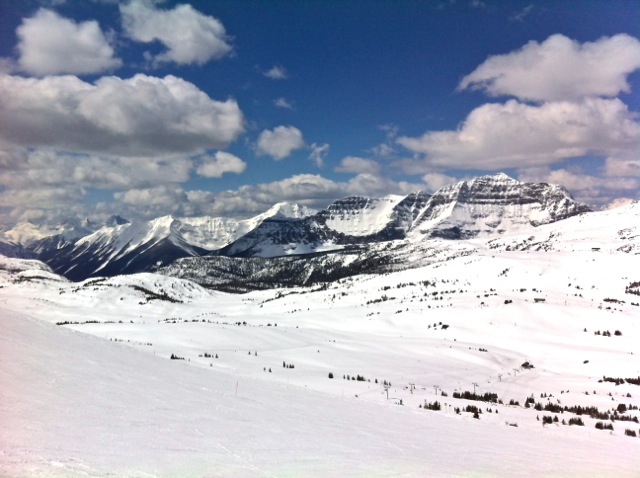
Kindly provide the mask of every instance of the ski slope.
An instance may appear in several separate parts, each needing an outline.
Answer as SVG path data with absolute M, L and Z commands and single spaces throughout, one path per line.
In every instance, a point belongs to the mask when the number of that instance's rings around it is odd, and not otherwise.
M 6 259 L 0 264 L 0 339 L 3 352 L 1 405 L 0 474 L 13 476 L 466 476 L 636 476 L 640 465 L 640 439 L 624 435 L 626 428 L 640 431 L 638 423 L 613 421 L 613 431 L 595 429 L 598 419 L 583 415 L 584 426 L 561 425 L 576 414 L 539 411 L 523 406 L 530 395 L 539 403 L 597 407 L 601 411 L 640 404 L 640 386 L 597 381 L 603 377 L 639 377 L 640 298 L 624 290 L 637 277 L 638 257 L 622 253 L 482 250 L 473 255 L 382 276 L 358 276 L 313 289 L 274 290 L 235 295 L 208 291 L 188 281 L 147 274 L 69 283 L 44 270 L 33 270 L 35 262 Z M 496 393 L 503 405 L 453 398 L 454 392 L 473 392 Z M 476 404 L 484 412 L 475 420 L 473 414 L 455 409 Z M 542 417 L 558 415 L 560 422 L 542 426 Z M 438 400 L 440 412 L 421 408 Z M 640 416 L 635 409 L 623 413 L 630 418 Z M 172 353 L 185 360 L 169 360 Z

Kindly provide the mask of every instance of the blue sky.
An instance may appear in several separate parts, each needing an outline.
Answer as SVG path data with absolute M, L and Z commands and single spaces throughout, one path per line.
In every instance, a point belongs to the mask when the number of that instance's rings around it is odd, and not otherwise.
M 216 215 L 244 217 L 259 213 L 279 201 L 298 202 L 317 208 L 346 195 L 404 194 L 419 189 L 431 192 L 453 181 L 503 170 L 517 179 L 565 184 L 579 199 L 599 207 L 620 198 L 640 199 L 640 4 L 635 1 L 563 1 L 559 2 L 437 1 L 158 1 L 0 0 L 0 224 L 6 228 L 20 221 L 55 222 L 66 216 L 102 218 L 115 213 L 134 219 L 165 215 Z

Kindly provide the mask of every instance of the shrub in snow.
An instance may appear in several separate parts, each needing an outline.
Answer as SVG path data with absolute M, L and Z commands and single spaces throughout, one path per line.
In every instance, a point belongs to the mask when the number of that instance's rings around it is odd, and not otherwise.
M 627 429 L 625 431 L 625 435 L 627 436 L 636 437 L 637 435 L 635 430 Z
M 441 404 L 437 401 L 432 402 L 434 403 L 426 403 L 425 401 L 425 405 L 424 408 L 428 410 L 438 411 L 441 410 Z
M 602 422 L 597 422 L 595 426 L 596 429 L 603 430 L 609 430 L 613 431 L 614 429 L 612 425 L 613 424 L 608 423 L 606 424 Z
M 334 377 L 333 373 L 331 371 L 328 375 L 329 380 L 330 379 L 333 379 Z

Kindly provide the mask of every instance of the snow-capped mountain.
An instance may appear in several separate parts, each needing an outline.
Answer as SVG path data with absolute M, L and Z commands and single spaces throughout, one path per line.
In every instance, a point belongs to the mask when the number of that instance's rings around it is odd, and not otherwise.
M 517 181 L 502 173 L 490 176 L 484 176 L 450 185 L 439 190 L 432 196 L 416 221 L 415 232 L 433 237 L 440 237 L 454 239 L 472 237 L 482 234 L 498 232 L 512 231 L 557 221 L 591 210 L 587 205 L 576 202 L 565 187 L 543 183 L 528 183 Z
M 180 258 L 206 255 L 267 258 L 357 249 L 360 253 L 367 249 L 364 260 L 368 265 L 370 253 L 377 254 L 374 245 L 382 242 L 408 239 L 414 248 L 416 242 L 435 238 L 448 239 L 465 239 L 528 230 L 590 211 L 589 207 L 574 200 L 564 187 L 540 183 L 526 183 L 515 180 L 501 173 L 477 178 L 444 187 L 431 196 L 423 192 L 374 198 L 355 196 L 337 200 L 318 213 L 296 204 L 281 203 L 254 217 L 242 220 L 220 217 L 203 217 L 181 218 L 166 216 L 143 222 L 131 223 L 115 215 L 101 228 L 90 230 L 91 224 L 62 224 L 54 231 L 45 231 L 27 222 L 4 234 L 15 243 L 26 244 L 26 250 L 50 265 L 54 271 L 74 280 L 101 275 L 105 276 L 154 270 Z
M 88 219 L 81 221 L 75 219 L 69 218 L 52 227 L 47 225 L 39 226 L 30 221 L 23 221 L 19 223 L 11 229 L 2 233 L 2 238 L 7 242 L 23 246 L 28 247 L 36 252 L 53 247 L 58 247 L 72 241 L 92 233 L 97 227 Z
M 184 258 L 158 270 L 162 274 L 190 280 L 219 290 L 240 291 L 278 287 L 305 286 L 330 282 L 360 274 L 381 274 L 442 263 L 480 253 L 521 251 L 571 253 L 595 253 L 640 255 L 640 201 L 615 209 L 581 214 L 562 220 L 538 226 L 491 235 L 479 235 L 473 238 L 458 240 L 425 237 L 421 234 L 414 234 L 403 240 L 366 244 L 309 255 L 296 255 L 273 257 L 241 257 L 209 256 Z
M 113 226 L 104 226 L 96 231 L 62 247 L 52 248 L 40 251 L 39 258 L 51 266 L 54 271 L 74 280 L 79 280 L 97 275 L 107 276 L 151 270 L 167 264 L 180 257 L 199 256 L 224 247 L 258 226 L 267 219 L 273 217 L 281 221 L 289 215 L 297 216 L 311 212 L 304 207 L 282 203 L 276 205 L 264 213 L 246 220 L 211 217 L 179 218 L 165 216 L 150 221 L 133 223 L 113 220 Z
M 590 211 L 589 207 L 574 200 L 565 188 L 549 184 L 520 182 L 502 173 L 490 176 L 485 176 L 444 187 L 430 197 L 421 191 L 404 196 L 389 196 L 377 199 L 351 197 L 336 201 L 315 215 L 296 222 L 279 223 L 267 220 L 250 233 L 218 252 L 223 255 L 270 257 L 340 249 L 351 245 L 401 239 L 406 237 L 460 239 L 508 231 L 528 229 Z

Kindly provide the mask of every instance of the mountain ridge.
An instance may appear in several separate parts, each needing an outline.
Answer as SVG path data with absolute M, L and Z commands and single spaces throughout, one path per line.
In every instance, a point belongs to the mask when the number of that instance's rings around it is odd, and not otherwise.
M 72 233 L 81 233 L 79 228 L 68 227 L 68 235 L 56 235 L 25 243 L 23 250 L 44 261 L 55 271 L 72 280 L 81 280 L 89 277 L 151 271 L 163 267 L 180 258 L 201 256 L 260 257 L 298 256 L 357 248 L 375 248 L 381 243 L 406 240 L 417 241 L 433 239 L 458 240 L 524 230 L 565 219 L 591 210 L 587 205 L 577 202 L 564 187 L 542 183 L 524 183 L 499 173 L 445 186 L 431 195 L 419 190 L 404 196 L 394 195 L 377 198 L 352 196 L 337 200 L 318 212 L 291 203 L 279 203 L 263 213 L 245 220 L 208 216 L 185 218 L 165 216 L 142 222 L 130 222 L 115 216 L 106 224 L 90 233 L 74 239 Z

